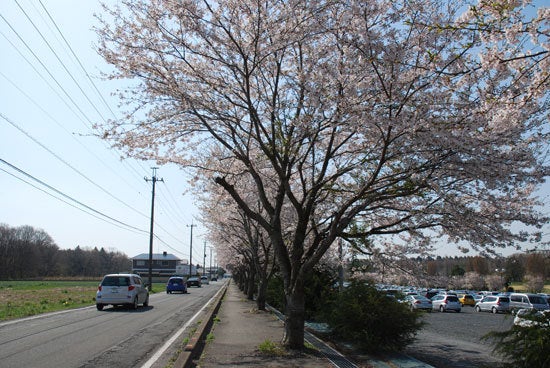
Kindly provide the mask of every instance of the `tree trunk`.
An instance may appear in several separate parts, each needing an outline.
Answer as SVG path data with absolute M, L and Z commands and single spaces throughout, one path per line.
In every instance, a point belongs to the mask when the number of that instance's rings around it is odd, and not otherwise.
M 246 288 L 247 295 L 247 299 L 249 300 L 253 300 L 254 298 L 254 293 L 256 289 L 255 274 L 254 270 L 250 270 L 248 279 L 247 280 L 247 290 Z
M 266 298 L 267 289 L 268 283 L 267 279 L 261 277 L 259 281 L 258 287 L 258 291 L 256 301 L 257 306 L 258 310 L 265 310 Z
M 290 349 L 297 350 L 303 350 L 304 346 L 304 335 L 305 313 L 305 298 L 303 286 L 303 280 L 298 280 L 295 286 L 286 291 L 285 295 L 286 299 L 285 328 L 284 344 Z

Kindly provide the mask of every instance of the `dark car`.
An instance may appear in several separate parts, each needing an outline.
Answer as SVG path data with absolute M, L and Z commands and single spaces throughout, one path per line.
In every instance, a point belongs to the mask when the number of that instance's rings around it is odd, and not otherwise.
M 201 279 L 198 277 L 189 277 L 187 280 L 187 287 L 195 286 L 197 287 L 201 287 Z
M 173 276 L 175 277 L 170 277 L 166 285 L 166 293 L 170 294 L 171 293 L 176 292 L 187 293 L 187 284 L 184 279 L 183 277 L 179 277 Z

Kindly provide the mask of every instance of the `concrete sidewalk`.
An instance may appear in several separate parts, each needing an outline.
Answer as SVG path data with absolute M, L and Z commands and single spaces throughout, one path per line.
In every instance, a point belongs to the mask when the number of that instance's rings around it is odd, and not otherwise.
M 200 358 L 196 363 L 198 367 L 210 368 L 215 367 L 297 367 L 311 368 L 334 367 L 330 362 L 317 353 L 305 354 L 307 353 L 295 354 L 273 351 L 275 349 L 260 349 L 259 345 L 269 343 L 278 344 L 282 341 L 284 333 L 284 325 L 273 313 L 264 311 L 257 311 L 255 302 L 248 300 L 231 280 L 211 332 L 213 339 L 207 343 Z
M 377 368 L 430 368 L 431 366 L 410 357 L 400 354 L 381 359 L 377 359 L 370 356 L 362 356 L 358 361 L 350 362 L 340 355 L 341 359 L 337 358 L 339 354 L 323 342 L 307 334 L 317 350 L 312 349 L 306 353 L 290 353 L 273 349 L 261 349 L 260 344 L 272 343 L 278 347 L 284 336 L 284 326 L 282 321 L 273 313 L 269 311 L 258 311 L 254 301 L 247 300 L 245 296 L 231 280 L 214 322 L 210 335 L 199 360 L 194 361 L 196 367 L 206 368 L 221 367 L 256 367 L 303 368 L 346 367 Z

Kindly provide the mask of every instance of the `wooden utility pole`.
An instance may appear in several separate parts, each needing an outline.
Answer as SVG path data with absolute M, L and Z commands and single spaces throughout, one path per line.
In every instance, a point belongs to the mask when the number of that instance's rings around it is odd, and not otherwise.
M 149 250 L 149 267 L 148 272 L 149 286 L 149 290 L 152 290 L 152 266 L 153 244 L 153 240 L 154 234 L 153 230 L 154 224 L 154 212 L 155 190 L 155 185 L 157 181 L 163 182 L 163 179 L 156 179 L 156 173 L 157 167 L 152 167 L 153 172 L 151 179 L 144 177 L 146 182 L 152 181 L 152 197 L 151 206 L 150 227 Z
M 193 232 L 193 227 L 195 227 L 198 225 L 194 225 L 193 223 L 190 225 L 186 225 L 191 228 L 190 237 L 190 243 L 189 268 L 189 277 L 193 276 L 192 275 L 192 250 Z

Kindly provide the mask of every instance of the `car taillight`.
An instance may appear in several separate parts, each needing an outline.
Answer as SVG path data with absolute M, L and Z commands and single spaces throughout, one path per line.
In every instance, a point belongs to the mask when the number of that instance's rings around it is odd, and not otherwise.
M 100 284 L 98 287 L 98 291 L 102 291 L 102 287 Z
M 496 305 L 500 306 L 502 304 L 500 303 L 502 302 L 498 301 L 497 300 Z
M 128 291 L 132 291 L 135 287 L 134 285 L 130 285 L 129 287 L 128 285 Z
M 417 301 L 414 302 L 414 304 L 420 304 L 421 302 L 417 300 Z

